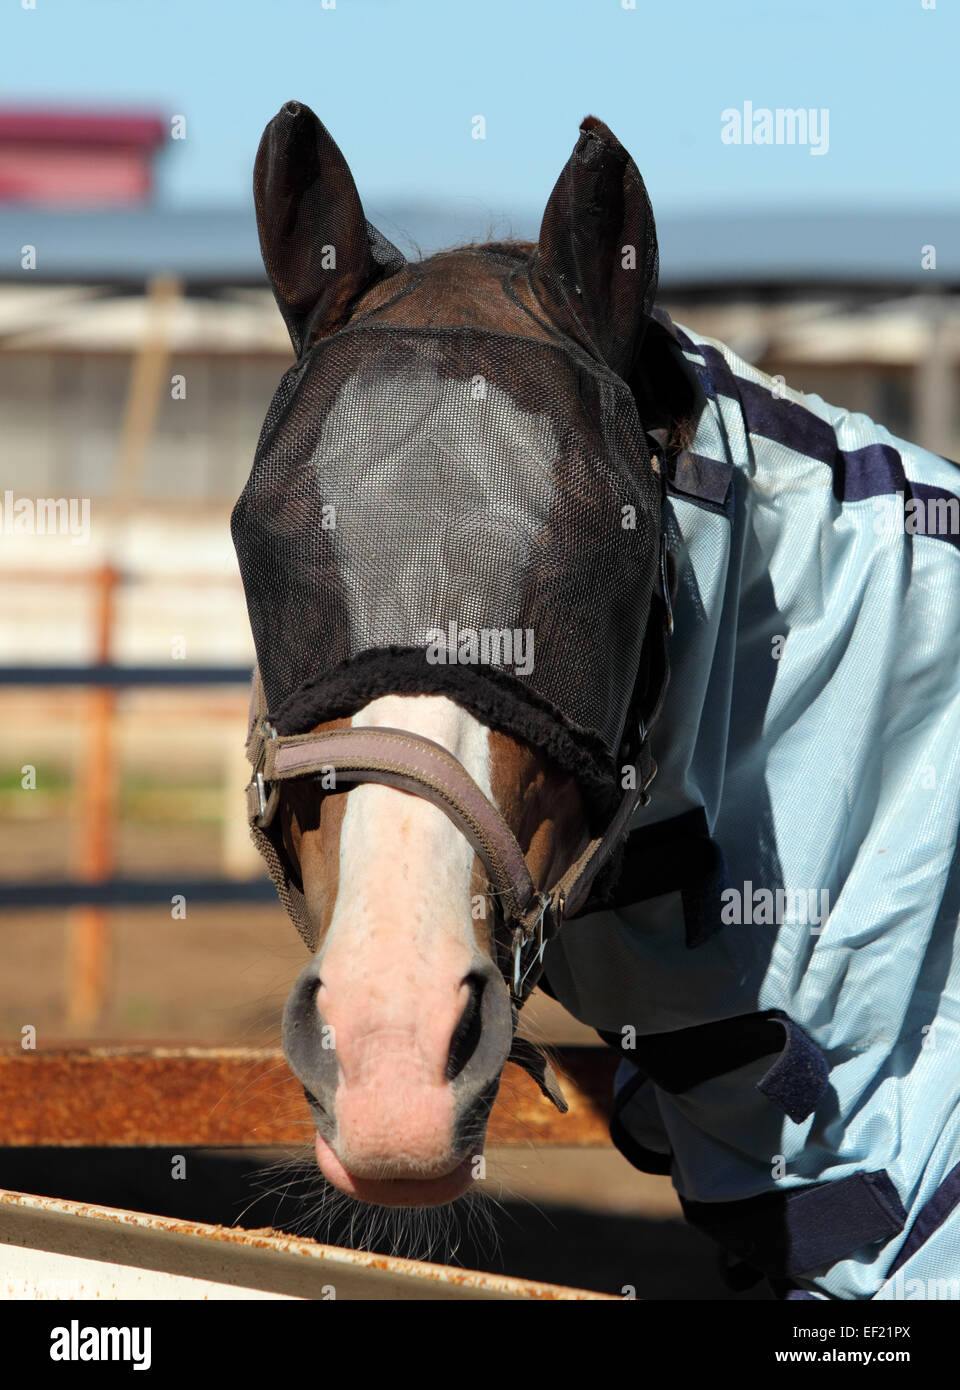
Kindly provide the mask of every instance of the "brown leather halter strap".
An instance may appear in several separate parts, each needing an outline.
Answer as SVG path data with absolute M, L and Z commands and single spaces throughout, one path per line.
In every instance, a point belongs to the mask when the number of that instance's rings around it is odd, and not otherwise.
M 501 912 L 512 939 L 512 974 L 508 980 L 515 1003 L 522 1006 L 541 973 L 545 945 L 558 932 L 564 916 L 574 915 L 586 901 L 594 879 L 625 834 L 635 808 L 648 800 L 647 789 L 657 769 L 651 758 L 641 785 L 627 790 L 605 834 L 593 840 L 549 891 L 539 891 L 532 879 L 520 845 L 498 808 L 491 802 L 455 756 L 436 742 L 405 730 L 380 727 L 361 727 L 279 737 L 266 717 L 259 673 L 255 673 L 247 751 L 255 773 L 247 789 L 248 817 L 255 836 L 266 831 L 276 814 L 282 781 L 317 774 L 332 774 L 334 783 L 378 782 L 417 795 L 440 808 L 466 837 L 485 866 Z

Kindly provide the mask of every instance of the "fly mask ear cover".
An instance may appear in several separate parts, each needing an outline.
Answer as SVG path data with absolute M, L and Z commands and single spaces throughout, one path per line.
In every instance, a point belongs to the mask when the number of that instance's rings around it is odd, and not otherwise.
M 536 979 L 544 941 L 558 926 L 565 895 L 570 912 L 582 908 L 594 877 L 624 834 L 654 772 L 646 737 L 667 680 L 662 638 L 668 604 L 661 521 L 662 471 L 650 453 L 625 376 L 637 351 L 655 276 L 655 234 L 639 174 L 605 127 L 588 123 L 548 205 L 539 250 L 518 275 L 517 257 L 505 256 L 501 287 L 507 307 L 530 325 L 529 335 L 460 323 L 424 328 L 429 275 L 409 268 L 395 294 L 384 284 L 375 306 L 348 317 L 356 296 L 399 267 L 363 216 L 354 191 L 339 203 L 314 196 L 318 172 L 333 167 L 341 191 L 354 187 L 341 155 L 312 113 L 291 103 L 267 129 L 258 159 L 258 207 L 265 262 L 300 357 L 280 383 L 263 428 L 250 478 L 233 512 L 232 527 L 262 679 L 262 708 L 254 712 L 249 751 L 260 780 L 250 785 L 255 835 L 293 919 L 312 946 L 305 905 L 272 818 L 274 779 L 316 772 L 323 761 L 283 750 L 321 722 L 350 715 L 381 694 L 447 694 L 488 725 L 539 747 L 579 780 L 597 838 L 564 878 L 565 891 L 520 902 L 516 916 L 539 933 L 538 959 L 514 979 L 514 999 L 521 1003 Z M 637 220 L 643 235 L 642 267 L 631 276 L 610 270 L 609 245 L 625 246 L 625 220 Z M 577 286 L 578 264 L 593 244 L 608 273 Z M 323 239 L 336 249 L 336 278 L 325 281 L 314 247 Z M 358 768 L 353 758 L 343 778 L 388 780 L 389 769 Z M 282 185 L 284 218 L 271 212 L 270 170 Z M 476 800 L 452 770 L 448 800 Z M 481 811 L 481 840 L 507 842 Z M 314 216 L 340 220 L 313 230 L 303 222 L 307 202 Z M 301 280 L 283 260 L 283 250 L 296 256 Z M 619 325 L 612 340 L 596 324 Z

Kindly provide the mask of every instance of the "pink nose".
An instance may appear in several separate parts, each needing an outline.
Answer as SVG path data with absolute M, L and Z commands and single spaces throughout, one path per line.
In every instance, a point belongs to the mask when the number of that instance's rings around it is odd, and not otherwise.
M 482 1151 L 488 1115 L 512 1041 L 514 1020 L 509 993 L 495 961 L 438 936 L 427 955 L 409 949 L 391 954 L 390 943 L 371 943 L 369 936 L 338 942 L 334 937 L 300 974 L 284 1010 L 284 1050 L 292 1069 L 304 1085 L 316 1125 L 316 1155 L 321 1171 L 336 1188 L 357 1198 L 382 1205 L 427 1206 L 453 1201 L 478 1176 L 473 1159 Z
M 416 1040 L 409 1034 L 393 1033 L 369 1034 L 357 1051 L 363 1080 L 342 1081 L 337 1093 L 337 1150 L 346 1170 L 361 1178 L 437 1177 L 449 1171 L 458 1161 L 453 1149 L 454 1115 L 454 1090 L 434 1062 L 416 1056 Z
M 455 1094 L 448 1075 L 452 1038 L 472 998 L 467 978 L 473 954 L 463 946 L 439 942 L 435 957 L 425 966 L 404 958 L 391 962 L 378 953 L 330 947 L 323 959 L 315 1006 L 332 1030 L 339 1066 L 339 1082 L 336 1093 L 336 1152 L 350 1174 L 371 1178 L 432 1177 L 448 1173 L 460 1158 L 454 1151 Z

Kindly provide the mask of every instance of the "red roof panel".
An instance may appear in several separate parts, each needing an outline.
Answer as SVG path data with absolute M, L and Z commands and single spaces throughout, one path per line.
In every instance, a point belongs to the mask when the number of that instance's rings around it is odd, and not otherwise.
M 168 124 L 164 117 L 156 113 L 130 110 L 122 111 L 4 108 L 0 107 L 0 142 L 31 143 L 43 145 L 120 146 L 152 150 L 162 144 L 168 136 Z

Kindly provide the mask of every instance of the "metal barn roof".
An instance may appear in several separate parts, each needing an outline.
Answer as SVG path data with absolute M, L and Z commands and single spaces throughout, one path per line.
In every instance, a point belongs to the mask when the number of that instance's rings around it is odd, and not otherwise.
M 902 287 L 960 286 L 960 211 L 876 210 L 817 212 L 799 211 L 664 214 L 658 221 L 661 255 L 661 287 L 667 293 L 878 285 Z M 263 285 L 264 279 L 252 210 L 180 210 L 156 206 L 94 210 L 58 210 L 31 206 L 0 206 L 0 279 L 7 281 L 140 284 L 151 275 L 167 271 L 190 285 Z M 408 254 L 426 253 L 465 241 L 511 236 L 535 238 L 539 217 L 521 213 L 506 218 L 466 200 L 463 204 L 369 207 L 368 216 Z M 36 247 L 36 270 L 21 269 L 23 247 Z M 936 269 L 923 269 L 924 248 L 934 248 Z

